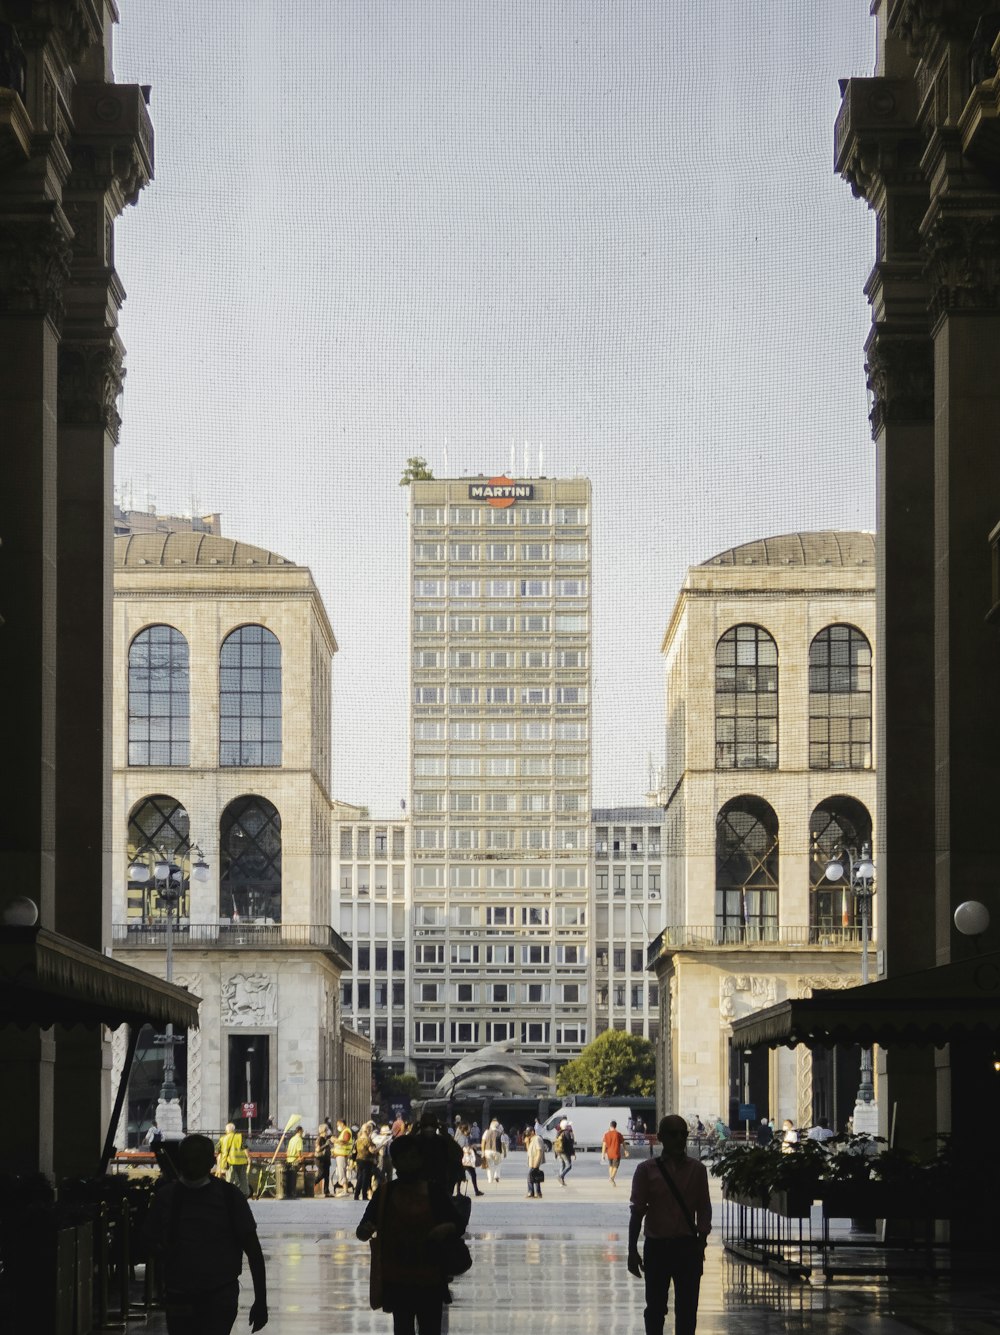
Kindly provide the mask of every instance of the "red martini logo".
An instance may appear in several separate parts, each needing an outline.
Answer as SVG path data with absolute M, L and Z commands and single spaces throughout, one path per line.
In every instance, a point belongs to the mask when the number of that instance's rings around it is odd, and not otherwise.
M 506 476 L 490 478 L 486 483 L 474 483 L 469 485 L 469 499 L 484 500 L 493 508 L 507 508 L 517 500 L 531 500 L 533 496 L 533 484 L 518 484 Z

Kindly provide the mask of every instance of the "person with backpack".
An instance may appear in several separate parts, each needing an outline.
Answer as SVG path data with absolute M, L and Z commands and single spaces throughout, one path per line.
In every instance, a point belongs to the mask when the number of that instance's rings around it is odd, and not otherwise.
M 575 1156 L 575 1143 L 572 1126 L 566 1118 L 560 1122 L 558 1133 L 553 1144 L 553 1151 L 560 1164 L 558 1179 L 561 1185 L 565 1187 L 565 1179 L 572 1167 Z
M 265 1264 L 251 1210 L 240 1188 L 212 1175 L 216 1148 L 208 1136 L 190 1135 L 181 1140 L 174 1155 L 179 1179 L 159 1184 L 145 1219 L 146 1243 L 160 1259 L 164 1272 L 166 1325 L 169 1335 L 229 1335 L 237 1317 L 241 1266 L 246 1255 L 254 1287 L 254 1301 L 249 1313 L 250 1329 L 255 1333 L 268 1324 Z

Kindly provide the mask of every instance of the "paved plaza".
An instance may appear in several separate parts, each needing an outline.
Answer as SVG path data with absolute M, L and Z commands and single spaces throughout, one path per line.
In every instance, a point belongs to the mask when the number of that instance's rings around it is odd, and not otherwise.
M 500 1185 L 479 1183 L 488 1195 L 474 1201 L 469 1237 L 475 1267 L 453 1285 L 454 1302 L 445 1316 L 451 1335 L 558 1332 L 568 1335 L 642 1335 L 642 1283 L 628 1275 L 625 1266 L 630 1178 L 635 1159 L 623 1163 L 618 1186 L 612 1188 L 597 1155 L 580 1156 L 563 1189 L 550 1162 L 542 1202 L 525 1200 L 524 1155 L 508 1159 Z M 1000 1332 L 999 1289 L 953 1287 L 949 1280 L 916 1276 L 890 1284 L 883 1280 L 788 1280 L 758 1266 L 736 1260 L 725 1251 L 717 1228 L 708 1247 L 699 1318 L 699 1335 L 773 1335 L 796 1332 L 812 1335 L 979 1335 Z M 391 1335 L 391 1316 L 368 1307 L 368 1248 L 353 1236 L 364 1206 L 352 1199 L 255 1202 L 254 1206 L 268 1269 L 270 1335 Z M 244 1333 L 251 1292 L 247 1272 L 236 1331 Z M 150 1335 L 163 1331 L 162 1315 L 144 1325 Z M 717 1183 L 713 1181 L 717 1225 L 721 1217 Z

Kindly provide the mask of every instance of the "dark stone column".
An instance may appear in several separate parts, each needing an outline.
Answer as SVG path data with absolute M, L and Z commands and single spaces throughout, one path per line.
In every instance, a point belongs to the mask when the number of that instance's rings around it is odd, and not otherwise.
M 905 973 L 935 965 L 935 902 L 931 892 L 936 782 L 929 759 L 934 749 L 934 496 L 933 363 L 920 228 L 930 197 L 920 163 L 924 142 L 916 124 L 917 97 L 910 77 L 849 80 L 837 126 L 837 169 L 876 214 L 877 259 L 865 289 L 872 307 L 873 327 L 866 345 L 866 375 L 872 403 L 870 417 L 876 452 L 877 502 L 877 626 L 875 692 L 877 803 L 875 830 L 877 939 L 889 974 Z M 898 1143 L 927 1150 L 935 1131 L 933 1051 L 899 1049 L 878 1054 L 880 1116 L 884 1135 L 894 1123 Z

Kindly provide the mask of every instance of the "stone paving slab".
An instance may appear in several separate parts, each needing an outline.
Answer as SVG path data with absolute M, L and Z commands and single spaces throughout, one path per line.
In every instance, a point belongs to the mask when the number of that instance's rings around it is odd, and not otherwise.
M 475 1266 L 453 1285 L 454 1302 L 446 1316 L 450 1335 L 505 1335 L 509 1332 L 573 1335 L 642 1335 L 642 1284 L 626 1272 L 629 1179 L 635 1161 L 623 1164 L 618 1187 L 611 1187 L 597 1159 L 580 1157 L 564 1188 L 547 1179 L 542 1202 L 525 1201 L 525 1173 L 503 1173 L 500 1185 L 482 1186 L 488 1195 L 474 1201 L 469 1233 Z M 940 1279 L 809 1281 L 790 1280 L 729 1256 L 715 1231 L 708 1247 L 698 1330 L 702 1335 L 998 1335 L 1000 1296 L 985 1285 L 963 1291 Z M 351 1199 L 263 1201 L 253 1205 L 267 1262 L 272 1335 L 391 1335 L 391 1317 L 368 1308 L 368 1248 L 353 1236 L 364 1205 Z M 246 1275 L 237 1332 L 244 1332 L 252 1292 Z M 142 1327 L 151 1335 L 164 1332 L 162 1316 L 155 1316 Z

